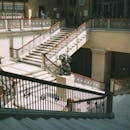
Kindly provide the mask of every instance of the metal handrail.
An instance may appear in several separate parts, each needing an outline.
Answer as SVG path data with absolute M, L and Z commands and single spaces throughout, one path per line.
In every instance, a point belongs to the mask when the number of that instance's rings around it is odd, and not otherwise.
M 111 18 L 106 19 L 108 18 L 92 18 L 94 19 L 89 19 L 87 23 L 87 26 L 90 28 L 100 28 L 115 29 L 130 29 L 130 19 L 122 18 L 113 18 L 115 19 Z
M 103 82 L 98 81 L 94 79 L 90 78 L 86 76 L 81 75 L 76 73 L 73 73 L 73 74 L 75 78 L 75 83 L 82 84 L 82 85 L 86 85 L 95 89 L 104 90 L 105 90 L 105 83 Z
M 39 45 L 43 42 L 43 43 L 50 38 L 50 37 L 56 30 L 58 25 L 58 29 L 60 25 L 60 22 L 59 22 L 55 23 L 55 24 L 51 26 L 52 27 L 44 31 L 39 34 L 34 38 L 32 39 L 28 42 L 24 44 L 23 45 L 22 47 L 15 49 L 16 48 L 11 48 L 10 50 L 12 54 L 12 57 L 10 57 L 16 60 L 21 60 L 20 56 L 21 57 L 23 57 L 25 54 L 30 52 L 31 50 L 32 52 L 32 49 Z M 21 55 L 20 53 L 21 51 Z M 49 36 L 46 36 L 47 35 Z
M 4 92 L 1 96 L 0 101 L 0 108 L 23 109 L 43 110 L 55 111 L 61 111 L 61 113 L 66 105 L 68 99 L 70 98 L 74 100 L 75 106 L 74 105 L 75 110 L 72 111 L 78 112 L 79 108 L 80 108 L 81 111 L 79 112 L 88 112 L 97 113 L 99 112 L 99 108 L 96 108 L 94 107 L 95 99 L 99 104 L 104 103 L 105 105 L 100 108 L 105 110 L 101 112 L 104 113 L 106 113 L 105 108 L 106 108 L 106 103 L 105 94 L 95 91 L 93 91 L 85 89 L 77 88 L 73 86 L 62 85 L 57 83 L 46 81 L 29 77 L 3 71 L 1 72 L 0 73 L 0 77 L 3 81 L 4 79 L 7 80 L 10 84 L 11 82 L 10 78 L 11 79 L 13 79 L 16 81 L 15 88 L 13 85 L 11 89 L 10 87 L 9 93 L 8 95 L 4 95 Z M 93 102 L 92 103 L 91 105 L 85 103 L 88 101 L 88 97 L 89 95 L 89 100 Z M 89 106 L 89 111 L 85 108 Z M 96 109 L 96 111 L 94 110 L 93 112 L 93 109 Z M 61 94 L 62 92 L 63 96 Z M 79 103 L 80 101 L 80 105 Z
M 67 54 L 71 56 L 73 54 L 70 54 L 74 51 L 70 51 L 72 50 L 68 48 L 70 47 L 74 44 L 75 44 L 76 49 L 78 49 L 79 48 L 77 44 L 79 44 L 77 42 L 79 41 L 76 41 L 73 43 L 70 43 L 78 37 L 78 32 L 80 36 L 82 33 L 81 34 L 82 28 L 85 28 L 86 31 L 86 23 L 81 24 L 77 29 L 76 29 L 71 32 L 65 37 L 60 41 L 52 48 L 46 53 L 41 55 L 43 55 L 42 58 L 43 56 L 42 61 L 42 66 L 45 66 L 46 62 L 45 64 L 45 59 L 49 60 L 47 59 L 51 60 L 52 63 L 57 61 L 57 59 L 61 52 L 64 53 L 69 53 Z M 48 55 L 50 54 L 48 53 L 52 53 L 50 52 L 55 50 L 56 48 L 56 52 L 57 51 L 55 56 L 53 55 L 52 57 Z M 61 50 L 61 45 L 62 47 L 63 45 L 66 49 L 65 48 L 66 52 L 64 52 L 62 51 L 63 47 L 62 48 Z M 68 40 L 69 38 L 69 42 Z M 58 49 L 59 47 L 59 51 Z M 53 57 L 53 61 L 52 59 Z

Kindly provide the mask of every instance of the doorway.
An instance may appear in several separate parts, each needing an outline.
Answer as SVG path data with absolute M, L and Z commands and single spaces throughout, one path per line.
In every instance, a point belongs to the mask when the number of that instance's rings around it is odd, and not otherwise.
M 72 71 L 72 72 L 76 73 L 89 77 L 91 77 L 91 72 L 92 58 L 92 53 L 90 49 L 86 48 L 80 48 L 76 53 L 72 55 L 71 67 Z

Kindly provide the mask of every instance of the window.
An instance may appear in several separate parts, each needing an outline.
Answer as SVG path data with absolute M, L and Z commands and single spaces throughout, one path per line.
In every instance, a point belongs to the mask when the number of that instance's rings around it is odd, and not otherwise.
M 79 4 L 80 6 L 84 6 L 85 4 L 85 0 L 79 0 Z

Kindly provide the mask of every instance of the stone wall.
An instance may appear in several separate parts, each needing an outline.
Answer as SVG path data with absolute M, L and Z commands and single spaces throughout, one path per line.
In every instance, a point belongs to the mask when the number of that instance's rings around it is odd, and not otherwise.
M 99 30 L 94 30 L 90 32 L 89 33 L 89 40 L 84 47 L 97 49 L 101 49 L 109 51 L 122 52 L 126 53 L 130 53 L 130 32 L 128 31 L 122 31 L 116 30 L 118 31 L 114 30 L 116 31 Z

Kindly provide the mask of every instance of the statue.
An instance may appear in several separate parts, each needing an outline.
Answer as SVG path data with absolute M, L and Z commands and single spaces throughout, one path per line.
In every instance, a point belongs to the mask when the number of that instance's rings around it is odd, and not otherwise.
M 70 64 L 71 60 L 71 56 L 70 58 L 67 54 L 63 54 L 59 56 L 59 59 L 61 62 L 59 73 L 61 75 L 70 75 L 71 73 L 71 68 Z

